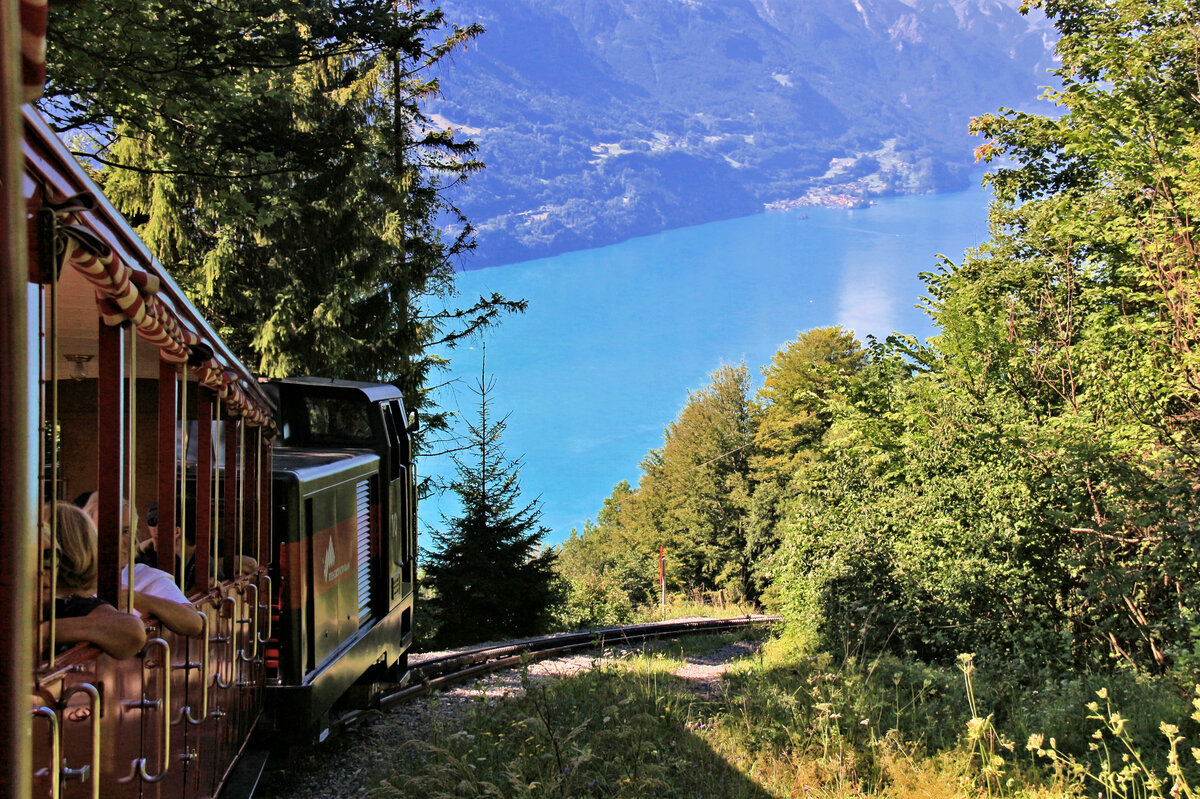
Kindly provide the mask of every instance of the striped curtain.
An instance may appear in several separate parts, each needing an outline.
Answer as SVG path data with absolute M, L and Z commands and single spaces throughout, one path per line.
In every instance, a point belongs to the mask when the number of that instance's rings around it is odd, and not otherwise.
M 60 221 L 62 265 L 74 268 L 94 286 L 101 316 L 106 324 L 113 326 L 131 322 L 139 337 L 156 346 L 163 361 L 185 364 L 193 346 L 202 342 L 198 335 L 182 326 L 171 311 L 156 298 L 160 283 L 157 277 L 123 263 L 118 254 L 75 216 L 75 212 L 90 209 L 93 204 L 91 195 L 80 195 L 55 204 L 55 209 Z M 260 407 L 239 384 L 237 372 L 223 369 L 211 359 L 193 367 L 201 383 L 216 392 L 233 413 L 243 416 L 253 425 L 274 427 L 269 409 Z
M 21 34 L 21 49 L 23 101 L 30 102 L 42 96 L 46 74 L 45 65 L 47 17 L 48 0 L 20 0 L 19 11 Z

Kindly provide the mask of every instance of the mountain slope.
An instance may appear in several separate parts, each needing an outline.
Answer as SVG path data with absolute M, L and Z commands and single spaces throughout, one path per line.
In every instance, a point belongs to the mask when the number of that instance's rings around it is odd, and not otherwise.
M 850 202 L 875 194 L 946 190 L 964 185 L 973 145 L 965 130 L 970 116 L 1004 105 L 1027 105 L 1035 98 L 1050 63 L 1047 25 L 1019 16 L 1012 3 L 995 0 L 526 0 L 449 0 L 443 6 L 452 21 L 480 21 L 487 31 L 469 51 L 457 57 L 433 110 L 443 122 L 465 129 L 479 144 L 488 167 L 458 198 L 480 231 L 480 248 L 468 265 L 473 268 L 609 243 L 635 235 L 758 211 L 768 202 Z

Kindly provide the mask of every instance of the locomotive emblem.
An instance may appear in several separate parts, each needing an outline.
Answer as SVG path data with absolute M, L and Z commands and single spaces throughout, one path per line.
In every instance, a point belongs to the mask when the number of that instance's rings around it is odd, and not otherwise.
M 323 566 L 323 573 L 326 585 L 334 582 L 348 571 L 351 565 L 349 562 L 338 564 L 338 559 L 334 544 L 335 534 L 331 534 L 329 540 L 324 557 Z
M 331 579 L 331 573 L 334 569 L 336 561 L 336 555 L 332 536 L 330 536 L 327 550 L 325 554 L 324 563 L 324 577 L 327 584 Z

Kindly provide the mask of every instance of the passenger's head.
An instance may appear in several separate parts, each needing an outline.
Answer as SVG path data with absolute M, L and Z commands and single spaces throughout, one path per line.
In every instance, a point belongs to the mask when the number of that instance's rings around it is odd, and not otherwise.
M 127 501 L 122 500 L 122 534 L 130 534 L 136 531 L 138 522 L 138 516 Z M 95 491 L 90 493 L 82 507 L 85 512 L 91 519 L 94 525 L 99 526 L 99 492 Z
M 82 508 L 91 519 L 94 524 L 98 524 L 99 504 L 99 491 L 93 491 L 86 495 L 86 498 L 82 504 Z M 77 500 L 76 504 L 79 504 Z
M 95 526 L 91 518 L 85 511 L 70 503 L 58 502 L 55 506 L 57 529 L 58 575 L 57 589 L 61 593 L 94 593 L 97 579 L 97 536 Z
M 177 549 L 182 543 L 179 534 L 181 527 L 185 532 L 186 543 L 190 547 L 194 547 L 196 542 L 196 506 L 195 499 L 187 496 L 181 515 L 177 507 L 176 526 L 176 543 Z M 147 527 L 157 549 L 159 539 L 159 525 L 158 502 L 151 502 L 147 508 Z

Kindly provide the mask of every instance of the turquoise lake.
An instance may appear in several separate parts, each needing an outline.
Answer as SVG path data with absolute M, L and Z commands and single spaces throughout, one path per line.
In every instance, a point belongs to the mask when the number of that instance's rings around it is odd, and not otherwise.
M 807 208 L 800 212 L 773 212 L 670 231 L 605 247 L 459 274 L 461 305 L 493 292 L 530 301 L 527 313 L 510 317 L 483 339 L 450 351 L 452 383 L 436 393 L 440 406 L 477 420 L 475 387 L 485 349 L 488 378 L 494 378 L 492 413 L 509 414 L 503 444 L 508 457 L 522 459 L 520 478 L 524 501 L 540 499 L 548 543 L 559 543 L 595 515 L 620 479 L 637 485 L 641 457 L 662 444 L 663 431 L 687 402 L 688 393 L 707 386 L 709 375 L 722 364 L 746 363 L 758 388 L 761 368 L 800 331 L 839 323 L 863 338 L 901 332 L 925 338 L 936 332 L 930 320 L 917 306 L 924 289 L 917 274 L 934 269 L 939 252 L 958 262 L 965 250 L 986 240 L 989 191 L 979 186 L 963 192 L 886 199 L 864 209 Z M 421 509 L 424 529 L 440 529 L 442 513 L 454 513 L 451 500 L 425 500 Z M 447 457 L 429 457 L 418 466 L 424 474 L 448 476 L 454 468 Z

